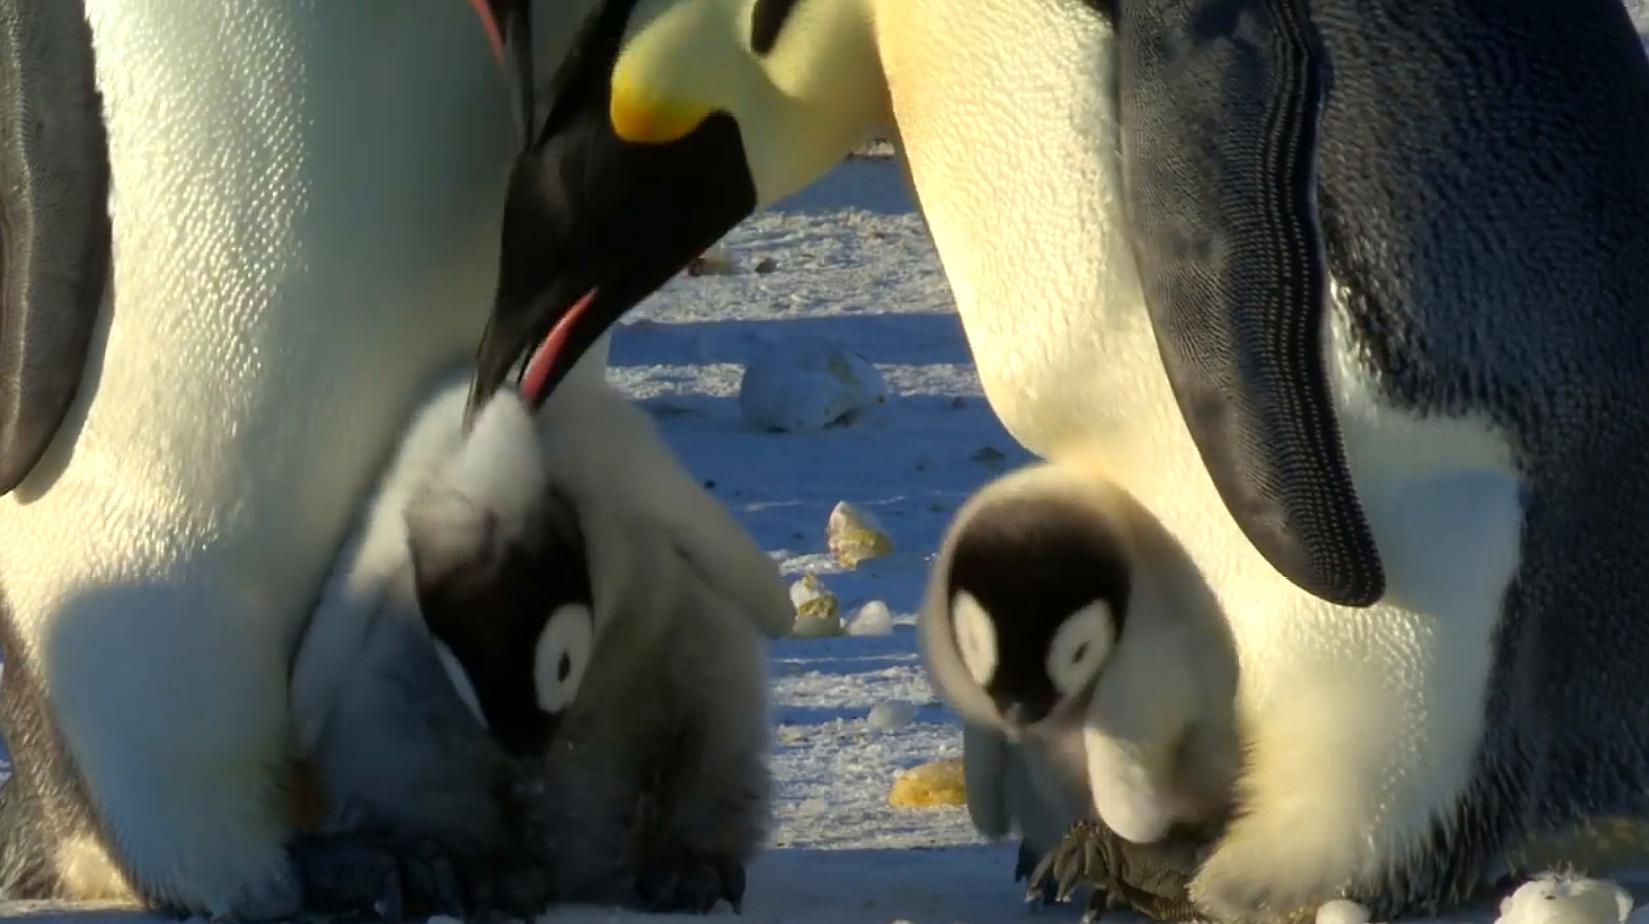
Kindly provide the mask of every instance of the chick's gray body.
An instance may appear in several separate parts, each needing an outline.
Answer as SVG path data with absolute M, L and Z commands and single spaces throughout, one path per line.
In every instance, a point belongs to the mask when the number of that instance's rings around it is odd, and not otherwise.
M 718 893 L 682 896 L 681 891 L 733 885 L 725 877 L 739 878 L 767 834 L 771 785 L 767 763 L 766 669 L 764 647 L 743 616 L 703 589 L 691 589 L 652 614 L 626 614 L 606 632 L 575 703 L 565 715 L 543 759 L 544 794 L 538 813 L 556 893 L 575 901 L 667 903 L 677 896 L 684 902 L 715 901 Z
M 1022 836 L 1019 876 L 1065 841 L 1074 823 L 1109 824 L 1152 842 L 1188 833 L 1202 838 L 1219 829 L 1230 808 L 1239 759 L 1234 701 L 1237 679 L 1236 655 L 1220 609 L 1184 550 L 1138 502 L 1104 477 L 1103 470 L 1068 460 L 1030 466 L 985 485 L 957 512 L 936 560 L 920 622 L 924 655 L 937 686 L 965 719 L 964 759 L 970 815 L 981 832 L 991 837 Z M 1030 632 L 1032 611 L 1050 599 L 1071 600 L 1064 586 L 1077 577 L 1064 568 L 1090 575 L 1109 568 L 1117 573 L 1106 583 L 1113 636 L 1090 641 L 1110 647 L 1094 675 L 1037 720 L 1028 724 L 1005 717 L 968 669 L 959 638 L 957 593 L 991 601 L 998 651 L 1010 651 L 1005 635 Z M 993 663 L 993 679 L 1004 671 L 1042 669 L 1037 661 Z M 992 591 L 1005 580 L 1011 582 L 1012 595 Z
M 409 511 L 426 621 L 455 640 L 454 656 L 477 687 L 501 682 L 496 670 L 533 671 L 537 662 L 498 658 L 511 643 L 499 628 L 529 617 L 520 601 L 533 600 L 533 588 L 577 570 L 587 577 L 575 594 L 590 608 L 594 641 L 585 666 L 562 662 L 561 679 L 579 675 L 570 703 L 552 713 L 530 699 L 531 681 L 492 696 L 494 716 L 540 710 L 543 750 L 518 753 L 533 784 L 519 824 L 548 871 L 557 901 L 627 904 L 657 910 L 707 910 L 723 897 L 737 905 L 744 892 L 744 868 L 765 838 L 770 813 L 765 636 L 778 636 L 790 627 L 791 607 L 777 569 L 717 502 L 680 466 L 642 412 L 599 381 L 568 379 L 534 415 L 508 392 L 484 406 L 455 464 L 426 483 Z

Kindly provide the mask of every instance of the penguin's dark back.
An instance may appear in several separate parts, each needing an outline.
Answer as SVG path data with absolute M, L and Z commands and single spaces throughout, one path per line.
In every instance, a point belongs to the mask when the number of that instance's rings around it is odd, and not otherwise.
M 1414 866 L 1395 875 L 1391 895 L 1468 894 L 1494 852 L 1524 836 L 1541 835 L 1600 814 L 1640 815 L 1649 808 L 1649 645 L 1640 614 L 1649 611 L 1649 159 L 1649 64 L 1621 0 L 1427 0 L 1313 0 L 1311 8 L 1327 82 L 1317 159 L 1319 214 L 1328 263 L 1349 328 L 1349 347 L 1384 400 L 1417 415 L 1480 415 L 1505 433 L 1524 485 L 1520 556 L 1495 637 L 1484 734 L 1466 797 L 1433 831 L 1433 847 L 1456 862 Z
M 1355 343 L 1370 361 L 1381 388 L 1401 406 L 1452 414 L 1487 411 L 1497 424 L 1530 441 L 1567 440 L 1555 431 L 1576 422 L 1576 410 L 1600 420 L 1618 409 L 1575 404 L 1640 394 L 1649 384 L 1649 314 L 1639 307 L 1649 285 L 1649 64 L 1620 0 L 1412 2 L 1408 0 L 1316 0 L 1311 4 L 1326 88 L 1318 138 L 1319 213 L 1330 272 L 1341 288 Z

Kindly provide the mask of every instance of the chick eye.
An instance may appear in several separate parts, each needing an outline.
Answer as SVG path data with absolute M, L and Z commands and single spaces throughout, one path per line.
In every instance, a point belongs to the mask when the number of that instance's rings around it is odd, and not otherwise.
M 992 620 L 988 612 L 965 590 L 956 594 L 952 604 L 953 629 L 964 664 L 972 678 L 982 687 L 988 686 L 996 670 L 998 661 L 997 641 Z
M 1046 668 L 1049 678 L 1061 696 L 1069 696 L 1078 692 L 1088 684 L 1108 656 L 1112 644 L 1113 625 L 1110 607 L 1103 601 L 1097 600 L 1067 616 L 1055 633 L 1046 658 Z
M 593 645 L 593 616 L 589 608 L 581 604 L 572 603 L 556 607 L 541 631 L 536 645 L 534 661 L 534 682 L 538 708 L 547 713 L 556 714 L 566 709 L 574 700 L 591 656 Z

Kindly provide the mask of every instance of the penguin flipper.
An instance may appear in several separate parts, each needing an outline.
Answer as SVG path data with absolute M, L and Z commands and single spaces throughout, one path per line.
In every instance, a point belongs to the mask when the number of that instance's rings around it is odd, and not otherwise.
M 1324 368 L 1323 347 L 1327 270 L 1315 209 L 1315 134 L 1323 98 L 1321 67 L 1305 0 L 1150 0 L 1119 5 L 1121 152 L 1126 218 L 1159 349 L 1186 423 L 1224 503 L 1255 548 L 1285 577 L 1324 600 L 1348 606 L 1369 606 L 1384 594 L 1383 566 L 1351 481 Z
M 25 0 L 0 0 L 0 496 L 11 491 L 34 467 L 51 442 L 78 392 L 109 269 L 112 243 L 108 210 L 109 158 L 95 71 L 90 30 L 81 2 L 36 3 Z

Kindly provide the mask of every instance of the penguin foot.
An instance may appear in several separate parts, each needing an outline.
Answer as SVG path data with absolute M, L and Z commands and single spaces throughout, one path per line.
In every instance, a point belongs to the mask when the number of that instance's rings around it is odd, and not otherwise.
M 1188 886 L 1196 871 L 1199 851 L 1193 843 L 1172 840 L 1150 845 L 1131 844 L 1097 822 L 1079 821 L 1073 825 L 1059 845 L 1043 857 L 1031 874 L 1027 902 L 1037 902 L 1051 890 L 1057 902 L 1068 902 L 1076 889 L 1086 885 L 1093 889 L 1082 919 L 1091 923 L 1107 910 L 1126 907 L 1160 921 L 1192 921 L 1203 917 L 1188 896 Z
M 1027 841 L 1022 840 L 1018 849 L 1014 874 L 1014 882 L 1029 880 L 1035 872 L 1042 857 Z M 1035 907 L 1051 906 L 1057 902 L 1057 889 L 1055 883 L 1049 880 L 1040 887 L 1029 888 L 1026 898 L 1027 903 Z
M 710 861 L 683 854 L 678 860 L 648 863 L 638 872 L 636 884 L 638 896 L 644 909 L 652 913 L 709 913 L 719 901 L 726 900 L 736 914 L 741 914 L 747 874 L 742 863 L 730 860 Z
M 309 835 L 292 844 L 289 851 L 302 879 L 306 910 L 376 919 L 393 924 L 408 916 L 421 918 L 439 914 L 461 918 L 485 918 L 497 916 L 534 917 L 549 904 L 549 887 L 545 878 L 515 864 L 473 863 L 462 867 L 437 846 L 427 841 L 409 843 L 352 832 L 345 834 Z
M 355 834 L 305 836 L 288 848 L 302 880 L 306 910 L 372 916 L 387 922 L 399 922 L 407 912 L 460 916 L 464 913 L 461 893 L 452 864 L 435 848 L 419 844 L 403 852 Z

